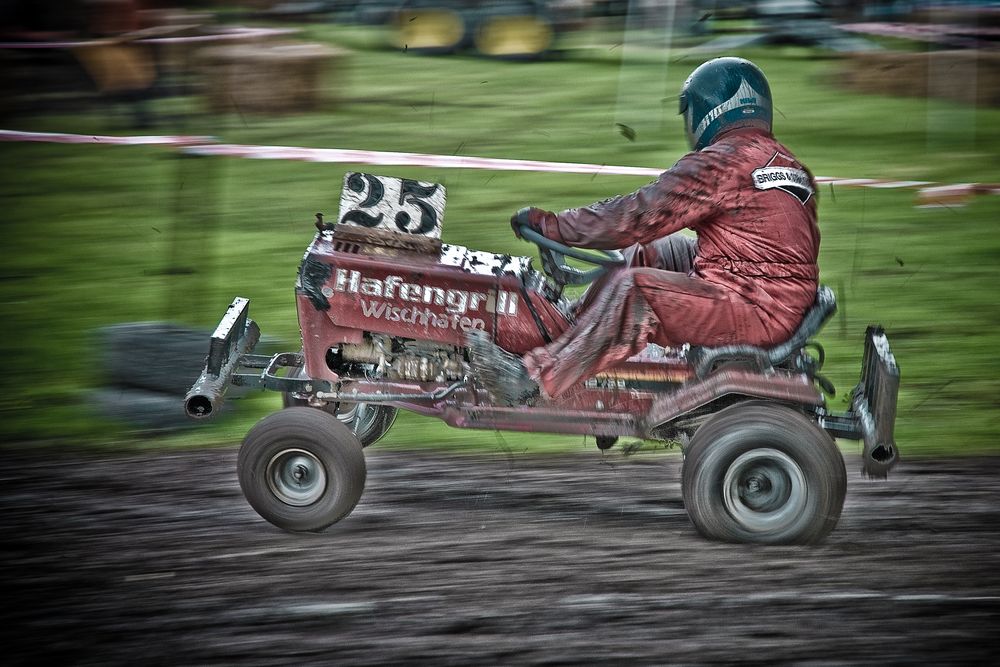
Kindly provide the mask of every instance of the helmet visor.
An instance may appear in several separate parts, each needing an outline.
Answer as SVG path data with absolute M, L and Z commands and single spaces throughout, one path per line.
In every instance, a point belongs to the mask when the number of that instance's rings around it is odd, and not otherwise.
M 696 141 L 693 132 L 693 127 L 692 116 L 687 97 L 686 92 L 682 92 L 679 101 L 679 114 L 683 115 L 683 120 L 686 138 L 690 148 L 694 148 Z

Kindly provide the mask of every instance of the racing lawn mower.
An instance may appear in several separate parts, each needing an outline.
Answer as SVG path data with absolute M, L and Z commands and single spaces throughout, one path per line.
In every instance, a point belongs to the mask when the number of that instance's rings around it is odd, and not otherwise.
M 346 517 L 360 500 L 367 476 L 363 448 L 377 441 L 390 427 L 399 408 L 439 418 L 453 427 L 589 435 L 605 450 L 621 436 L 683 444 L 682 493 L 690 519 L 699 532 L 710 539 L 767 544 L 812 543 L 823 539 L 838 523 L 846 491 L 846 470 L 834 438 L 863 440 L 863 472 L 883 478 L 897 461 L 894 428 L 899 373 L 883 329 L 867 328 L 861 373 L 847 413 L 830 412 L 825 401 L 834 389 L 819 373 L 825 354 L 813 338 L 837 308 L 831 289 L 820 287 L 814 305 L 790 340 L 769 349 L 747 346 L 663 348 L 655 344 L 557 398 L 512 407 L 493 398 L 470 370 L 467 332 L 481 331 L 505 350 L 519 355 L 558 337 L 574 320 L 564 287 L 585 284 L 624 262 L 621 253 L 584 251 L 561 245 L 522 226 L 521 235 L 538 246 L 543 272 L 533 270 L 531 259 L 471 250 L 440 242 L 445 193 L 441 185 L 350 172 L 345 177 L 339 221 L 330 225 L 317 216 L 318 229 L 300 264 L 295 290 L 302 350 L 267 356 L 253 354 L 260 330 L 249 316 L 249 299 L 235 298 L 212 336 L 204 370 L 185 398 L 185 412 L 195 420 L 215 416 L 229 384 L 283 392 L 285 408 L 262 419 L 247 433 L 238 455 L 238 479 L 249 504 L 266 520 L 288 531 L 319 531 Z M 567 256 L 594 266 L 585 271 L 567 262 Z

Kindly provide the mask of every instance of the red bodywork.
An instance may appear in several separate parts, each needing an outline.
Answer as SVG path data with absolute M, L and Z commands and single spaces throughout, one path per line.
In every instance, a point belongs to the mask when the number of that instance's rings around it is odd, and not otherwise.
M 527 259 L 471 251 L 447 244 L 437 251 L 396 248 L 343 239 L 335 232 L 319 232 L 304 257 L 296 294 L 307 376 L 337 384 L 346 381 L 327 363 L 328 351 L 343 344 L 363 344 L 366 332 L 463 348 L 466 329 L 483 328 L 505 349 L 521 354 L 554 339 L 570 325 L 563 305 L 542 293 L 544 281 Z M 702 381 L 693 381 L 693 371 L 683 356 L 652 345 L 642 353 L 553 400 L 530 407 L 495 407 L 486 392 L 467 385 L 440 399 L 427 399 L 427 394 L 452 384 L 376 379 L 350 378 L 350 389 L 365 394 L 414 395 L 414 400 L 393 401 L 398 407 L 441 418 L 453 426 L 575 434 L 648 436 L 657 427 L 727 395 L 745 395 L 816 406 L 824 400 L 808 378 L 796 374 L 764 376 L 746 371 L 721 371 Z

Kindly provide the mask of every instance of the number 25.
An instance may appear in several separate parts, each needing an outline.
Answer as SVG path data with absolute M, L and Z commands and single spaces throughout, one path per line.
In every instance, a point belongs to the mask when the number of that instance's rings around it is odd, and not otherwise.
M 412 179 L 402 180 L 398 202 L 399 206 L 409 205 L 414 206 L 420 211 L 420 221 L 416 229 L 408 229 L 413 217 L 405 211 L 399 211 L 395 216 L 394 220 L 397 228 L 403 232 L 424 235 L 437 227 L 437 213 L 432 206 L 425 201 L 436 193 L 439 186 L 425 187 Z M 376 177 L 369 174 L 353 173 L 347 179 L 347 187 L 354 192 L 361 193 L 365 191 L 367 185 L 368 194 L 363 201 L 358 204 L 358 208 L 345 214 L 342 221 L 355 223 L 367 227 L 377 227 L 385 216 L 380 211 L 376 216 L 359 209 L 369 209 L 379 204 L 384 199 L 385 191 L 383 183 Z

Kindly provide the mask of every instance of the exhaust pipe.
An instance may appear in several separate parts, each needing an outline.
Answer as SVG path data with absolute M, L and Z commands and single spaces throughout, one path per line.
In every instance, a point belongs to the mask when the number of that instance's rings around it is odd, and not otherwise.
M 899 370 L 882 326 L 868 326 L 866 333 L 861 379 L 854 392 L 853 407 L 859 421 L 864 440 L 863 459 L 863 473 L 872 478 L 885 478 L 889 470 L 898 462 L 899 456 L 894 437 L 894 426 L 896 417 L 899 381 Z
M 221 407 L 229 382 L 229 375 L 213 377 L 206 369 L 184 398 L 184 409 L 188 417 L 196 420 L 209 418 L 215 415 Z

